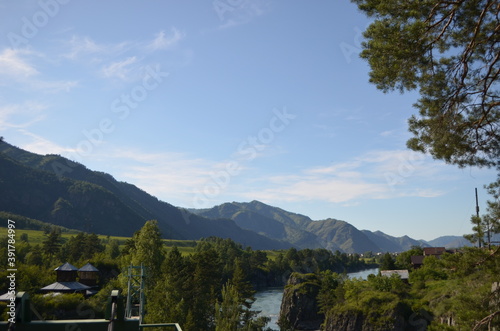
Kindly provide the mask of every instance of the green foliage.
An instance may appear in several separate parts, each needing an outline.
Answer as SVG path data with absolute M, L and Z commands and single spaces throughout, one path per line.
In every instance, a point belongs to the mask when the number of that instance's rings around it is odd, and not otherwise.
M 401 91 L 419 89 L 420 98 L 416 104 L 420 117 L 412 116 L 409 121 L 409 127 L 414 136 L 407 144 L 413 150 L 431 153 L 434 157 L 459 166 L 477 165 L 482 166 L 500 166 L 500 121 L 498 79 L 499 62 L 497 45 L 498 13 L 497 0 L 457 1 L 352 0 L 363 11 L 374 20 L 364 33 L 365 39 L 361 57 L 367 60 L 371 68 L 370 81 L 385 92 L 396 89 Z
M 395 270 L 396 268 L 395 260 L 394 259 L 390 253 L 385 253 L 381 259 L 380 270 Z
M 92 258 L 95 254 L 100 253 L 104 251 L 104 247 L 101 242 L 99 238 L 96 234 L 87 234 L 82 232 L 77 235 L 71 237 L 61 246 L 60 253 L 60 261 L 70 261 L 88 260 Z
M 222 287 L 222 301 L 215 304 L 215 331 L 234 331 L 238 330 L 255 331 L 262 331 L 263 329 L 270 319 L 265 317 L 255 318 L 257 313 L 251 310 L 242 303 L 244 298 L 235 286 L 229 282 Z
M 222 293 L 222 302 L 215 305 L 215 331 L 235 331 L 240 328 L 241 324 L 241 320 L 242 310 L 241 301 L 236 287 L 231 284 L 227 284 L 223 286 Z
M 398 323 L 399 327 L 406 329 L 425 327 L 430 330 L 471 330 L 475 328 L 482 330 L 500 326 L 498 303 L 500 299 L 500 291 L 492 292 L 492 283 L 497 282 L 500 271 L 500 246 L 492 250 L 473 248 L 463 248 L 462 252 L 454 254 L 445 254 L 438 258 L 434 256 L 425 257 L 422 268 L 411 271 L 409 283 L 404 282 L 396 274 L 389 277 L 370 275 L 366 281 L 358 279 L 349 279 L 339 280 L 338 276 L 323 272 L 322 287 L 317 298 L 325 315 L 325 329 L 341 328 L 340 321 L 349 322 L 361 329 L 365 325 L 375 330 L 384 330 L 397 328 L 394 323 Z M 416 252 L 414 248 L 405 255 L 410 255 Z
M 491 237 L 495 234 L 500 232 L 500 179 L 486 187 L 488 192 L 493 198 L 493 200 L 487 200 L 487 214 L 480 216 L 471 216 L 471 222 L 473 225 L 472 229 L 475 233 L 464 235 L 464 237 L 472 243 L 476 244 L 480 247 L 487 244 L 489 247 L 491 244 Z
M 52 229 L 50 232 L 46 233 L 46 238 L 43 243 L 42 250 L 49 260 L 53 258 L 57 253 L 59 253 L 62 243 L 61 234 L 57 229 Z
M 162 276 L 161 271 L 161 267 L 165 257 L 165 253 L 161 236 L 161 233 L 156 220 L 150 220 L 152 221 L 147 221 L 134 238 L 134 248 L 132 252 L 131 261 L 132 265 L 142 265 L 146 268 L 147 276 L 147 283 L 151 286 L 148 288 L 152 289 L 157 281 Z
M 423 250 L 422 248 L 418 246 L 414 246 L 409 250 L 405 252 L 399 254 L 396 258 L 395 265 L 396 263 L 396 268 L 400 270 L 405 270 L 410 269 L 412 268 L 411 257 L 412 256 L 422 256 L 423 254 Z
M 62 233 L 56 229 L 47 229 L 45 234 L 31 230 L 19 230 L 29 232 L 29 242 L 19 241 L 16 245 L 18 256 L 18 269 L 17 288 L 33 295 L 41 288 L 56 281 L 54 269 L 66 261 L 80 267 L 88 261 L 100 270 L 98 285 L 101 290 L 93 297 L 85 299 L 81 296 L 35 296 L 35 307 L 45 318 L 80 318 L 81 311 L 93 311 L 96 317 L 102 317 L 104 305 L 112 289 L 124 290 L 127 286 L 124 273 L 117 275 L 131 263 L 142 263 L 148 267 L 149 278 L 146 284 L 147 312 L 144 320 L 149 323 L 178 322 L 185 330 L 214 330 L 225 326 L 217 326 L 216 319 L 225 319 L 228 311 L 224 307 L 239 306 L 239 330 L 264 330 L 268 320 L 258 316 L 251 308 L 254 301 L 255 287 L 262 286 L 284 285 L 289 275 L 296 271 L 325 272 L 319 277 L 312 272 L 302 288 L 309 295 L 316 296 L 321 288 L 321 278 L 325 278 L 324 292 L 337 283 L 339 298 L 343 296 L 341 283 L 346 276 L 324 270 L 356 270 L 367 266 L 357 256 L 331 252 L 323 249 L 311 250 L 292 250 L 272 252 L 273 259 L 269 258 L 270 252 L 258 251 L 243 247 L 231 240 L 212 237 L 204 239 L 194 244 L 190 241 L 186 244 L 192 251 L 185 255 L 175 246 L 166 251 L 157 222 L 149 221 L 128 241 L 125 248 L 119 251 L 119 242 L 125 242 L 125 238 L 100 237 L 94 234 L 80 233 L 74 234 Z M 4 291 L 8 286 L 5 272 L 0 272 L 0 288 Z M 44 247 L 53 247 L 51 260 L 44 251 Z M 0 245 L 0 253 L 5 251 L 6 245 Z M 31 244 L 32 241 L 43 244 Z M 216 314 L 225 311 L 223 315 Z
M 105 250 L 107 255 L 112 259 L 113 259 L 117 258 L 120 254 L 119 241 L 115 239 L 111 239 L 106 246 Z
M 32 304 L 37 307 L 37 311 L 41 314 L 42 318 L 50 320 L 53 319 L 75 319 L 82 318 L 82 312 L 84 309 L 85 302 L 84 297 L 80 294 L 65 294 L 63 295 L 50 296 L 44 295 L 35 295 L 31 296 Z
M 330 270 L 322 271 L 320 275 L 321 283 L 321 287 L 317 297 L 318 305 L 320 309 L 320 313 L 324 314 L 337 302 L 342 302 L 344 299 L 343 283 L 347 280 L 347 274 L 339 274 L 335 273 Z

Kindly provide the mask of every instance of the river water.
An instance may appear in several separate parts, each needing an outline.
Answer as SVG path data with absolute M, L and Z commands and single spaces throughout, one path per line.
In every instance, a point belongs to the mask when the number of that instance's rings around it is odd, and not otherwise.
M 256 299 L 252 306 L 252 310 L 261 311 L 260 316 L 266 316 L 271 318 L 271 321 L 266 326 L 274 330 L 279 330 L 279 326 L 277 325 L 283 293 L 283 288 L 272 288 L 259 291 L 254 295 Z M 366 279 L 369 274 L 378 274 L 378 268 L 374 268 L 352 273 L 348 273 L 349 278 L 359 278 Z

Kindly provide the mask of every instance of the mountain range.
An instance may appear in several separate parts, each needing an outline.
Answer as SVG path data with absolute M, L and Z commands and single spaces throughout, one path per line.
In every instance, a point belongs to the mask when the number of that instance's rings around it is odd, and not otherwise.
M 130 236 L 142 227 L 147 220 L 156 219 L 165 238 L 191 240 L 212 236 L 228 238 L 255 249 L 322 248 L 350 253 L 377 252 L 395 252 L 408 250 L 412 246 L 463 246 L 462 237 L 446 236 L 427 242 L 406 237 L 394 237 L 378 231 L 359 230 L 345 221 L 333 219 L 315 221 L 304 215 L 294 213 L 256 201 L 245 203 L 235 202 L 222 204 L 209 209 L 183 209 L 162 201 L 131 184 L 118 181 L 108 174 L 88 169 L 83 165 L 58 155 L 40 155 L 23 150 L 0 140 L 0 211 L 14 217 L 27 218 L 72 229 L 107 235 Z

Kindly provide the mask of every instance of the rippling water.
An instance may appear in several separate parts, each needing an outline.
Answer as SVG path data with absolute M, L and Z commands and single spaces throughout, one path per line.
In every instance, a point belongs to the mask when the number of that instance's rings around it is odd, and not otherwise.
M 259 291 L 255 295 L 256 300 L 252 306 L 252 310 L 261 311 L 260 316 L 266 316 L 271 318 L 271 320 L 267 326 L 274 330 L 279 330 L 279 326 L 277 325 L 283 293 L 283 288 L 273 288 Z M 348 273 L 349 278 L 359 278 L 366 279 L 369 274 L 378 274 L 378 268 L 374 268 L 352 273 Z
M 271 321 L 266 325 L 274 330 L 279 330 L 277 323 L 279 315 L 281 302 L 283 294 L 283 288 L 272 288 L 267 290 L 258 291 L 255 295 L 256 300 L 252 306 L 252 310 L 261 311 L 260 317 L 261 316 L 271 317 Z

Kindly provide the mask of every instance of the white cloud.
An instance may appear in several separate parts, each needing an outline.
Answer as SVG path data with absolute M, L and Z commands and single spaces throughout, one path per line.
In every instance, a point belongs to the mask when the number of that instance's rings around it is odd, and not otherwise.
M 117 43 L 99 43 L 87 36 L 83 37 L 75 35 L 67 42 L 65 47 L 69 49 L 63 56 L 66 58 L 73 60 L 81 59 L 88 60 L 93 63 L 100 63 L 108 61 L 118 56 L 128 52 L 152 52 L 167 49 L 175 45 L 186 36 L 174 26 L 168 36 L 163 30 L 157 33 L 152 41 L 133 41 L 127 40 Z
M 213 3 L 214 9 L 222 23 L 219 27 L 219 29 L 225 29 L 249 23 L 254 20 L 254 19 L 263 15 L 269 10 L 269 0 L 243 0 L 234 5 L 227 4 L 223 3 L 219 5 L 218 1 Z
M 79 81 L 51 81 L 35 80 L 29 83 L 32 88 L 37 90 L 41 90 L 45 92 L 51 93 L 68 92 L 79 85 Z
M 99 68 L 97 75 L 109 79 L 117 79 L 128 82 L 142 78 L 142 69 L 151 63 L 147 64 L 150 55 L 154 52 L 171 48 L 177 44 L 186 36 L 179 30 L 173 27 L 169 33 L 162 31 L 158 32 L 152 40 L 128 40 L 112 43 L 100 43 L 87 36 L 84 37 L 73 35 L 70 40 L 65 42 L 65 48 L 70 50 L 61 56 L 74 62 L 89 65 L 90 71 Z
M 171 28 L 171 36 L 166 36 L 165 32 L 161 31 L 156 35 L 155 39 L 145 46 L 150 51 L 162 50 L 167 49 L 176 45 L 179 41 L 183 39 L 185 35 L 176 28 Z
M 111 55 L 115 56 L 130 48 L 130 42 L 125 42 L 110 44 L 99 44 L 89 37 L 82 37 L 75 35 L 66 43 L 66 47 L 70 50 L 62 55 L 65 57 L 74 60 L 83 57 L 87 57 L 90 55 L 95 55 L 99 56 L 104 55 Z
M 5 130 L 9 128 L 18 129 L 22 129 L 30 127 L 31 125 L 44 119 L 46 115 L 42 113 L 47 107 L 46 105 L 32 101 L 28 101 L 21 104 L 11 104 L 0 107 L 0 129 Z
M 384 137 L 388 137 L 394 135 L 394 131 L 396 130 L 386 130 L 388 131 L 384 131 L 380 133 L 380 136 Z
M 7 85 L 11 86 L 14 83 L 22 85 L 24 88 L 28 88 L 34 90 L 40 90 L 44 92 L 53 93 L 64 91 L 68 91 L 78 85 L 78 81 L 48 80 L 41 77 L 42 75 L 31 62 L 36 58 L 44 58 L 43 54 L 36 53 L 27 49 L 17 50 L 6 48 L 0 55 L 0 85 Z
M 224 197 L 229 197 L 251 200 L 255 199 L 271 203 L 282 201 L 292 202 L 313 200 L 339 204 L 355 204 L 364 199 L 386 199 L 398 197 L 421 197 L 430 198 L 444 195 L 444 191 L 435 188 L 436 180 L 445 169 L 440 163 L 433 162 L 428 159 L 420 160 L 409 151 L 403 150 L 383 151 L 373 151 L 347 162 L 321 167 L 310 167 L 298 173 L 271 176 L 253 177 L 248 174 L 249 170 L 240 166 L 238 175 L 230 177 L 226 185 L 218 183 L 214 177 L 227 167 L 229 161 L 220 162 L 190 157 L 179 153 L 144 153 L 137 150 L 112 150 L 102 157 L 125 160 L 117 163 L 117 172 L 121 179 L 133 183 L 148 192 L 169 201 L 176 201 L 179 205 L 193 206 L 194 197 L 208 189 L 219 191 L 201 196 L 211 203 L 217 203 Z M 404 168 L 412 162 L 415 164 L 414 168 Z M 225 181 L 222 175 L 218 180 Z
M 124 81 L 130 80 L 131 72 L 135 69 L 131 66 L 137 62 L 137 57 L 133 56 L 124 60 L 110 63 L 110 64 L 103 67 L 102 70 L 103 75 L 107 78 L 116 78 L 120 79 Z
M 195 200 L 200 195 L 208 206 L 226 199 L 260 200 L 272 204 L 284 202 L 317 201 L 344 205 L 355 205 L 364 200 L 385 199 L 408 197 L 433 198 L 447 194 L 441 187 L 451 178 L 443 175 L 450 171 L 443 163 L 434 161 L 427 157 L 422 158 L 407 150 L 380 150 L 367 153 L 348 161 L 325 166 L 310 167 L 295 173 L 275 175 L 254 176 L 257 169 L 244 168 L 237 160 L 232 160 L 239 167 L 237 174 L 229 175 L 227 171 L 230 161 L 217 161 L 191 157 L 182 153 L 149 153 L 130 148 L 122 149 L 103 143 L 88 155 L 79 159 L 71 158 L 90 166 L 102 164 L 112 165 L 112 169 L 105 169 L 119 179 L 133 184 L 163 200 L 183 206 L 197 207 Z M 64 155 L 78 155 L 76 148 L 63 147 L 26 131 L 25 135 L 30 136 L 33 140 L 22 147 L 32 151 L 42 153 L 56 153 Z M 15 110 L 9 109 L 10 114 Z
M 217 162 L 199 158 L 192 158 L 185 154 L 181 153 L 147 153 L 134 149 L 114 149 L 107 152 L 105 156 L 116 160 L 123 160 L 123 162 L 116 162 L 116 174 L 119 178 L 135 185 L 153 195 L 164 198 L 163 200 L 181 205 L 192 205 L 193 198 L 197 191 L 202 190 L 206 183 L 211 178 L 211 174 L 224 165 L 223 162 Z
M 66 154 L 75 153 L 74 149 L 66 147 L 61 146 L 45 138 L 33 133 L 23 129 L 24 130 L 20 130 L 24 135 L 29 137 L 30 141 L 21 145 L 20 147 L 31 152 L 44 155 L 47 154 L 58 154 L 62 155 Z
M 444 181 L 448 179 L 440 177 L 440 173 L 445 173 L 445 168 L 441 163 L 433 161 L 414 152 L 405 150 L 381 150 L 367 153 L 350 161 L 322 167 L 314 167 L 305 169 L 298 174 L 264 177 L 259 182 L 268 183 L 263 189 L 252 190 L 243 194 L 245 198 L 271 202 L 276 201 L 299 201 L 316 200 L 334 203 L 355 203 L 361 199 L 385 199 L 397 197 L 435 197 L 445 194 L 442 190 L 436 188 L 437 177 Z
M 31 77 L 39 73 L 34 66 L 30 64 L 27 60 L 22 57 L 22 55 L 28 55 L 32 52 L 25 50 L 16 50 L 9 48 L 5 48 L 0 55 L 0 76 L 6 76 L 10 78 L 22 78 L 22 79 Z

